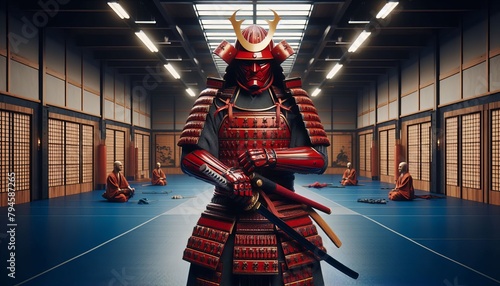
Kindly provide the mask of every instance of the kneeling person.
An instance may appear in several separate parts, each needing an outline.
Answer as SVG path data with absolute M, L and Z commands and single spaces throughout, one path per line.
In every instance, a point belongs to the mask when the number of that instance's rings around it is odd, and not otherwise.
M 161 169 L 161 163 L 159 162 L 157 162 L 156 167 L 153 171 L 152 173 L 152 177 L 151 184 L 154 185 L 164 186 L 167 185 L 166 175 L 165 174 Z
M 388 196 L 390 200 L 399 201 L 409 201 L 414 199 L 415 197 L 412 177 L 408 171 L 408 166 L 406 162 L 401 162 L 398 169 L 400 174 L 396 182 L 395 188 L 389 192 Z
M 131 187 L 125 177 L 121 173 L 123 166 L 119 160 L 114 163 L 114 168 L 112 172 L 108 175 L 106 185 L 106 191 L 101 195 L 106 199 L 111 202 L 126 202 L 134 195 L 135 189 Z
M 353 185 L 357 185 L 358 183 L 356 172 L 356 171 L 352 166 L 351 162 L 348 162 L 347 164 L 347 168 L 344 173 L 342 179 L 341 184 L 344 186 Z

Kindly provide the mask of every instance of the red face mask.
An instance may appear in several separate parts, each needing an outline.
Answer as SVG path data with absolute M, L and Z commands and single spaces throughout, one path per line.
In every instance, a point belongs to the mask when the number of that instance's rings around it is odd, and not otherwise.
M 251 92 L 252 94 L 256 94 L 260 93 L 271 85 L 272 81 L 271 64 L 269 61 L 240 61 L 238 67 L 236 71 L 237 80 L 240 87 Z

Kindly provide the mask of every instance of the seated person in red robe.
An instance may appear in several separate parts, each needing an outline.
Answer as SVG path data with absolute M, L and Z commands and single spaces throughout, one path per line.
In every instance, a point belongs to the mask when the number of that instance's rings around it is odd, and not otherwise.
M 401 162 L 398 168 L 400 175 L 396 181 L 396 185 L 394 189 L 389 192 L 388 196 L 390 200 L 399 201 L 409 201 L 414 199 L 415 197 L 412 177 L 408 171 L 408 166 L 406 162 Z
M 356 171 L 352 166 L 351 162 L 348 162 L 347 165 L 347 169 L 344 171 L 342 179 L 340 183 L 345 186 L 352 185 L 357 185 L 358 183 L 357 177 L 356 175 Z
M 102 196 L 106 199 L 111 202 L 126 202 L 134 195 L 135 189 L 131 187 L 125 177 L 121 172 L 123 169 L 123 165 L 119 160 L 114 163 L 114 168 L 112 172 L 108 175 L 106 185 L 106 190 Z
M 164 186 L 168 183 L 167 182 L 165 173 L 161 170 L 161 163 L 159 162 L 157 162 L 156 167 L 153 171 L 152 173 L 152 177 L 151 184 L 154 185 Z

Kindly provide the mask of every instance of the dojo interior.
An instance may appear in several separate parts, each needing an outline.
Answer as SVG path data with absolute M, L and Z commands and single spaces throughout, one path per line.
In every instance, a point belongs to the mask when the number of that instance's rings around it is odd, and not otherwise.
M 237 18 L 247 24 L 256 23 L 268 29 L 273 9 L 281 18 L 274 36 L 275 45 L 285 39 L 297 53 L 282 63 L 286 78 L 302 77 L 302 86 L 311 96 L 331 144 L 328 148 L 328 166 L 323 175 L 296 175 L 295 192 L 331 207 L 331 215 L 320 213 L 343 243 L 338 248 L 320 231 L 329 255 L 359 273 L 359 279 L 352 279 L 322 261 L 325 285 L 499 285 L 498 258 L 500 254 L 500 23 L 500 1 L 488 0 L 467 1 L 359 0 L 316 1 L 201 1 L 127 0 L 117 1 L 129 15 L 117 15 L 108 1 L 44 0 L 39 1 L 5 0 L 0 5 L 0 175 L 4 183 L 0 185 L 0 285 L 185 285 L 190 264 L 182 260 L 182 253 L 194 225 L 210 199 L 214 187 L 182 173 L 180 166 L 181 150 L 177 143 L 196 96 L 205 88 L 207 78 L 222 78 L 226 64 L 212 53 L 222 40 L 234 43 L 236 36 L 228 18 L 237 10 Z M 127 203 L 108 203 L 101 196 L 114 161 L 123 161 L 123 173 L 137 192 Z M 387 196 L 398 175 L 398 163 L 407 161 L 417 194 L 437 197 L 404 202 L 388 201 Z M 339 182 L 348 161 L 357 170 L 359 185 L 343 187 Z M 151 186 L 150 177 L 156 162 L 160 162 L 169 183 L 164 187 Z M 388 3 L 396 4 L 386 17 L 376 15 Z M 327 183 L 325 188 L 309 188 L 314 182 Z M 149 204 L 138 204 L 140 198 L 148 198 Z M 147 44 L 141 40 L 142 34 L 151 41 Z

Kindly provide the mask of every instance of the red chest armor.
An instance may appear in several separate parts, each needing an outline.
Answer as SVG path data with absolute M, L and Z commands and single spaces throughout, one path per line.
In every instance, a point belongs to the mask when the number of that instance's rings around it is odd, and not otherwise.
M 240 111 L 235 107 L 229 107 L 233 110 L 225 116 L 219 129 L 219 159 L 230 167 L 238 167 L 238 155 L 249 149 L 258 148 L 271 148 L 275 149 L 288 148 L 290 143 L 290 129 L 284 116 L 280 113 L 280 119 L 277 121 L 277 113 L 273 111 L 260 111 L 256 112 L 250 111 Z

